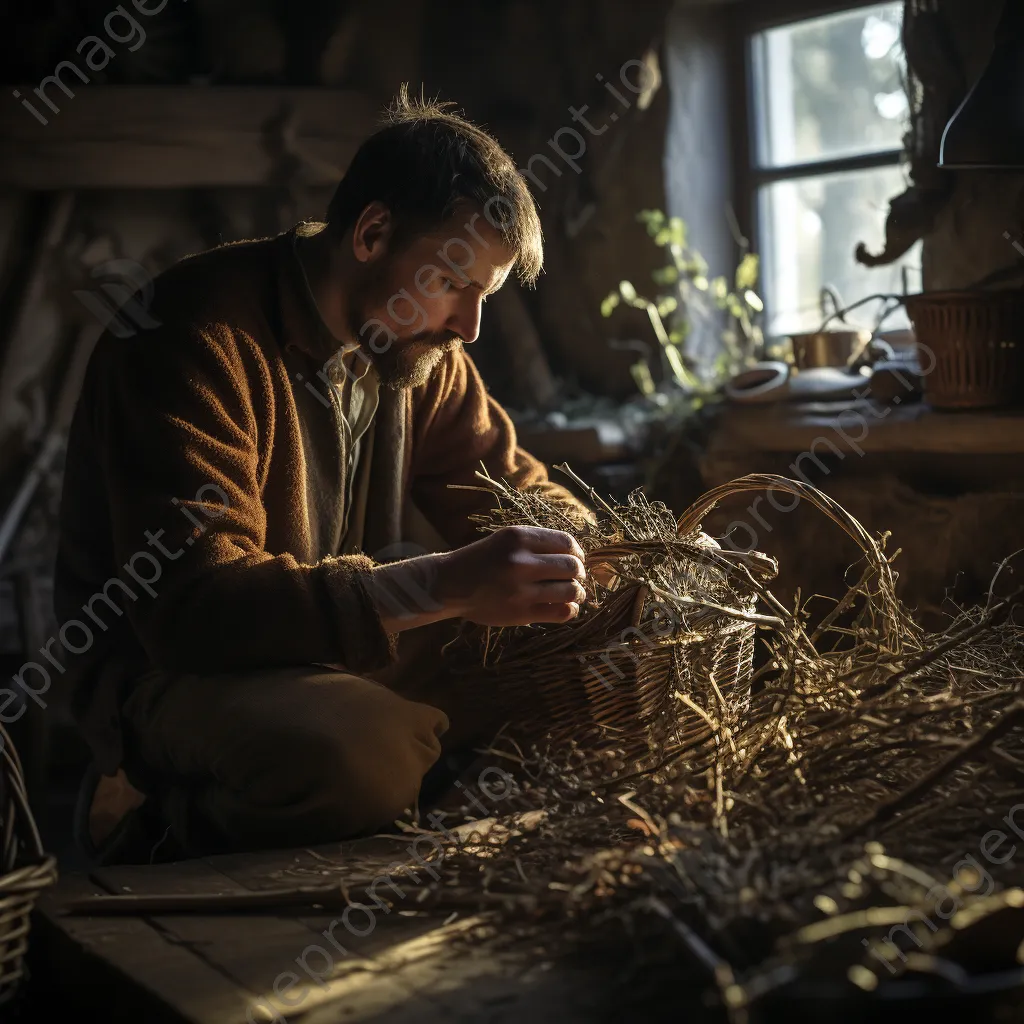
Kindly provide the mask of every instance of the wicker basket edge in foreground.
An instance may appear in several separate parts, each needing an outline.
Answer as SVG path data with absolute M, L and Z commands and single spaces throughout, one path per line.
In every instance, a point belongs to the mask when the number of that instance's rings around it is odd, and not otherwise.
M 23 772 L 17 753 L 6 730 L 0 725 L 0 838 L 2 842 L 0 869 L 0 1007 L 9 1002 L 15 994 L 22 978 L 30 931 L 30 919 L 39 895 L 57 881 L 56 859 L 45 853 L 27 798 Z

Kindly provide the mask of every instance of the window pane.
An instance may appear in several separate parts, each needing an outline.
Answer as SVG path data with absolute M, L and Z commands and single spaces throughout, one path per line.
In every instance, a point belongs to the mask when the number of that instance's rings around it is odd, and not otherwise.
M 899 167 L 885 167 L 871 170 L 847 172 L 774 183 L 763 188 L 759 196 L 763 244 L 765 294 L 767 310 L 766 334 L 774 336 L 819 328 L 821 320 L 820 290 L 824 284 L 835 288 L 845 306 L 874 293 L 904 293 L 902 268 L 907 267 L 907 291 L 920 291 L 920 249 L 918 245 L 894 265 L 875 268 L 864 267 L 853 258 L 856 244 L 863 241 L 872 253 L 882 249 L 885 220 L 891 198 L 905 191 L 905 178 Z M 871 303 L 852 313 L 849 321 L 873 329 L 880 304 Z M 886 320 L 886 326 L 895 329 L 908 325 L 902 308 Z
M 880 4 L 762 32 L 753 39 L 753 52 L 758 161 L 763 166 L 777 166 L 901 147 L 909 107 L 902 87 L 903 59 L 901 42 L 902 2 Z

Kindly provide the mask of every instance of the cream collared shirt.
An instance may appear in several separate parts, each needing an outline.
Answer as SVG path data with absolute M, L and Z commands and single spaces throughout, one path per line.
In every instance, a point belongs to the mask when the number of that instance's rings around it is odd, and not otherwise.
M 343 520 L 340 552 L 349 552 L 361 549 L 368 477 L 368 462 L 372 449 L 372 435 L 366 438 L 379 405 L 379 378 L 372 364 L 356 342 L 339 343 L 341 347 L 324 366 L 324 374 L 331 383 L 339 403 L 347 456 L 344 471 L 345 486 Z M 328 330 L 319 311 L 303 262 L 296 247 L 295 254 L 306 288 L 307 300 L 321 323 L 323 332 L 327 334 Z M 296 240 L 317 231 L 301 231 L 305 224 L 296 231 Z M 321 225 L 307 225 L 310 229 L 323 230 Z M 353 515 L 353 506 L 357 501 L 361 505 Z
M 342 542 L 342 551 L 360 547 L 362 516 L 358 516 L 360 537 L 349 536 L 353 524 L 353 509 L 356 502 L 365 499 L 357 485 L 361 463 L 369 458 L 370 452 L 365 450 L 365 440 L 379 405 L 379 377 L 371 362 L 362 355 L 358 344 L 348 343 L 329 361 L 325 369 L 338 397 L 346 436 L 347 464 L 345 468 L 346 492 L 344 498 L 344 520 Z

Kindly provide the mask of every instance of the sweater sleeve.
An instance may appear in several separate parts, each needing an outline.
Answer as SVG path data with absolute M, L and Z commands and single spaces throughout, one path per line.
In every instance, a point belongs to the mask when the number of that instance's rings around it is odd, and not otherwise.
M 482 486 L 475 474 L 482 462 L 492 477 L 502 479 L 521 490 L 542 493 L 589 519 L 593 514 L 565 488 L 550 480 L 545 465 L 518 446 L 514 426 L 505 411 L 488 393 L 476 367 L 464 349 L 451 354 L 430 383 L 421 389 L 415 400 L 412 496 L 427 517 L 446 539 L 455 546 L 477 539 L 476 526 L 467 517 L 494 505 L 493 497 L 482 491 L 464 490 L 450 485 Z
M 369 597 L 368 582 L 376 567 L 365 555 L 330 558 L 304 565 L 291 554 L 265 551 L 266 517 L 262 499 L 265 466 L 260 463 L 273 424 L 274 398 L 269 370 L 263 357 L 228 330 L 159 329 L 140 338 L 106 343 L 92 379 L 93 431 L 99 450 L 112 528 L 111 539 L 120 588 L 126 591 L 126 613 L 153 664 L 178 671 L 204 672 L 311 663 L 343 664 L 352 671 L 371 671 L 387 664 L 394 656 L 394 638 L 387 635 Z

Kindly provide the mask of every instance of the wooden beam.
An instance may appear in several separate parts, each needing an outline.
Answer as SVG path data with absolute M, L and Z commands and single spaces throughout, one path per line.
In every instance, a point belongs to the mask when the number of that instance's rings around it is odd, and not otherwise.
M 802 20 L 842 13 L 873 5 L 879 0 L 739 0 L 734 9 L 734 24 L 743 32 L 755 32 L 794 23 Z
M 173 188 L 254 186 L 295 181 L 307 185 L 332 185 L 340 179 L 358 145 L 377 126 L 378 106 L 369 96 L 352 90 L 249 87 L 129 87 L 84 85 L 71 78 L 72 98 L 51 85 L 45 94 L 59 110 L 55 112 L 27 86 L 18 90 L 49 123 L 44 124 L 16 100 L 0 104 L 0 142 L 5 158 L 0 164 L 0 186 L 37 190 L 110 188 Z

